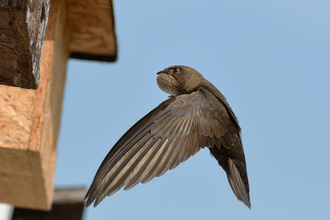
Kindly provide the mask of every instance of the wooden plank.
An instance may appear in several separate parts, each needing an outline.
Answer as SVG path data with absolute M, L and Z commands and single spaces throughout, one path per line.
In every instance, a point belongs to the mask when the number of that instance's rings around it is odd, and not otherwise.
M 37 89 L 39 82 L 39 70 L 42 47 L 48 17 L 49 5 L 50 0 L 33 0 L 29 1 L 9 0 L 2 0 L 0 3 L 0 84 L 20 87 L 30 89 Z
M 66 71 L 67 60 L 69 56 L 69 32 L 67 26 L 67 13 L 65 4 L 65 0 L 52 0 L 49 15 L 49 20 L 45 36 L 40 69 L 40 81 L 38 90 L 28 90 L 12 87 L 0 86 L 0 196 L 0 202 L 12 204 L 18 207 L 45 210 L 50 210 L 53 194 L 54 169 L 56 156 L 56 145 L 60 123 L 60 118 L 62 106 L 62 101 Z
M 84 207 L 84 197 L 86 190 L 83 188 L 76 188 L 74 189 L 56 189 L 55 191 L 54 198 L 51 211 L 48 212 L 44 211 L 25 209 L 19 208 L 15 208 L 11 219 L 14 220 L 24 219 L 25 220 L 52 220 L 56 219 L 61 220 L 81 220 L 83 215 Z
M 114 15 L 113 10 L 113 5 L 111 0 L 67 0 L 67 4 L 70 30 L 71 32 L 71 40 L 70 44 L 71 58 L 106 61 L 115 61 L 117 58 L 117 45 L 115 31 Z

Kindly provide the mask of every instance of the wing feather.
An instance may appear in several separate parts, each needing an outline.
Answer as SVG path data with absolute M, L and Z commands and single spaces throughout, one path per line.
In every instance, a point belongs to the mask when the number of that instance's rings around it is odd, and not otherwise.
M 129 178 L 130 180 L 125 187 L 124 190 L 128 190 L 130 189 L 140 182 L 141 182 L 141 180 L 145 175 L 150 170 L 151 166 L 149 166 L 152 160 L 156 160 L 164 149 L 168 140 L 169 139 L 164 140 L 160 138 L 159 140 L 145 156 L 145 158 L 139 162 L 139 163 L 135 169 L 137 170 L 133 172 L 132 172 L 130 177 Z M 157 155 L 158 153 L 158 157 Z
M 235 126 L 232 124 L 224 106 L 219 102 L 216 104 L 211 104 L 209 100 L 217 98 L 206 90 L 201 89 L 190 94 L 186 94 L 170 98 L 164 102 L 144 117 L 125 133 L 121 139 L 116 143 L 102 163 L 86 195 L 87 200 L 86 204 L 87 206 L 95 201 L 94 206 L 98 205 L 105 196 L 109 196 L 116 192 L 122 187 L 126 190 L 130 189 L 140 182 L 145 183 L 156 177 L 163 175 L 165 172 L 174 168 L 204 147 L 222 149 L 221 147 L 230 148 L 236 142 L 233 133 Z M 235 167 L 228 177 L 230 183 L 236 196 L 244 199 L 245 194 L 237 193 L 245 184 L 237 176 L 237 168 Z
M 141 178 L 141 183 L 146 183 L 150 181 L 150 180 L 156 176 L 156 171 L 159 167 L 159 165 L 164 157 L 165 153 L 166 155 L 167 150 L 173 142 L 168 141 L 168 138 L 167 140 L 162 147 L 162 150 L 160 154 L 156 155 L 156 157 L 152 159 L 151 163 L 150 161 L 150 166 L 148 167 L 146 171 L 147 171 L 145 175 Z
M 165 149 L 161 156 L 159 157 L 157 161 L 154 161 L 153 165 L 152 163 L 152 167 L 147 175 L 142 179 L 141 183 L 145 183 L 150 181 L 153 178 L 157 176 L 158 176 L 159 171 L 158 170 L 162 167 L 161 164 L 164 166 L 164 162 L 163 164 L 162 162 L 166 156 L 165 156 L 168 149 L 175 148 L 178 139 L 175 139 L 171 141 L 168 141 Z

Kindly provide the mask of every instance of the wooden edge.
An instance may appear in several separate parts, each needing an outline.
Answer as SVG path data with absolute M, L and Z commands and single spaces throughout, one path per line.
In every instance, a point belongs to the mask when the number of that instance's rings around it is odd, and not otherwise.
M 84 53 L 72 52 L 71 51 L 70 58 L 85 60 L 96 61 L 114 62 L 117 60 L 117 52 L 115 56 L 96 55 L 88 54 Z
M 113 62 L 117 60 L 118 45 L 115 26 L 115 21 L 113 1 L 111 0 L 71 0 L 67 2 L 69 24 L 71 33 L 70 46 L 70 58 L 99 61 Z
M 0 201 L 14 205 L 18 207 L 43 210 L 51 210 L 54 187 L 54 175 L 56 156 L 56 146 L 59 129 L 67 62 L 69 55 L 69 46 L 70 33 L 67 26 L 67 13 L 65 5 L 65 0 L 51 0 L 49 19 L 44 41 L 40 71 L 41 78 L 38 90 L 30 90 L 6 86 L 0 86 L 0 115 L 2 115 L 0 122 Z
M 54 197 L 53 200 L 53 204 L 62 204 L 75 203 L 79 203 L 83 202 L 84 204 L 84 199 L 86 192 L 86 188 L 84 187 L 78 187 L 76 188 L 59 188 L 55 189 Z

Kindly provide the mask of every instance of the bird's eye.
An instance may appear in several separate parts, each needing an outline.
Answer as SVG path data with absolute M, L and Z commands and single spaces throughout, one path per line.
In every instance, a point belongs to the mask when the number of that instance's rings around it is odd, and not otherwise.
M 178 73 L 180 70 L 180 68 L 178 67 L 174 67 L 173 70 L 174 73 Z

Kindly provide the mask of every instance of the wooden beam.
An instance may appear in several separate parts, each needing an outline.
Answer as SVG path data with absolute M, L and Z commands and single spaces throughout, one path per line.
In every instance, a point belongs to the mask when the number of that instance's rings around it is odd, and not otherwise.
M 69 56 L 69 30 L 67 26 L 67 14 L 65 0 L 52 0 L 50 8 L 48 25 L 46 30 L 40 68 L 40 81 L 38 90 L 27 90 L 19 88 L 4 86 L 0 86 L 0 196 L 0 202 L 12 204 L 17 207 L 44 210 L 50 210 L 53 193 L 53 188 L 54 170 L 56 155 L 56 146 L 59 128 L 67 61 Z
M 19 208 L 15 208 L 11 220 L 18 220 L 22 219 L 27 220 L 55 220 L 53 219 L 62 220 L 81 220 L 83 215 L 85 201 L 84 203 L 84 198 L 83 200 L 86 190 L 83 188 L 76 188 L 74 189 L 56 189 L 55 191 L 54 198 L 51 211 L 48 212 L 44 211 L 25 209 Z
M 49 5 L 50 0 L 33 0 L 29 1 L 7 0 L 1 0 L 0 3 L 0 84 L 14 86 L 31 89 L 37 89 L 39 82 L 39 70 L 42 47 L 48 17 Z
M 0 202 L 12 204 L 17 207 L 42 210 L 50 210 L 53 193 L 54 170 L 56 157 L 56 146 L 59 130 L 67 62 L 69 56 L 82 59 L 93 59 L 109 61 L 114 61 L 117 56 L 117 46 L 114 25 L 112 1 L 106 0 L 52 0 L 49 7 L 49 0 L 0 0 L 0 84 L 16 86 L 26 88 L 35 88 L 39 85 L 37 90 L 24 89 L 0 85 Z M 48 16 L 48 24 L 46 30 L 42 29 L 47 22 Z M 42 47 L 42 56 L 40 52 Z
M 117 46 L 115 28 L 113 6 L 112 0 L 67 0 L 68 15 L 71 34 L 71 40 L 70 44 L 71 58 L 85 59 L 90 60 L 110 61 L 112 62 L 117 59 Z

